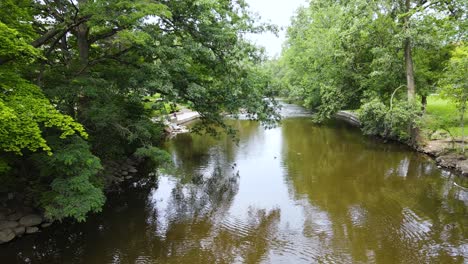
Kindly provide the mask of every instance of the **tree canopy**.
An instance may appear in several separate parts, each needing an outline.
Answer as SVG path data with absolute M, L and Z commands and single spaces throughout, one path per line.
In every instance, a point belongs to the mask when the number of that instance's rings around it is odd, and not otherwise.
M 252 118 L 260 121 L 267 126 L 274 124 L 279 118 L 275 110 L 275 102 L 267 91 L 267 76 L 259 74 L 258 63 L 265 59 L 258 48 L 246 40 L 245 34 L 275 29 L 271 25 L 258 23 L 249 12 L 247 4 L 241 0 L 202 0 L 180 1 L 122 0 L 110 1 L 70 0 L 65 1 L 5 0 L 0 3 L 0 177 L 4 191 L 30 191 L 51 219 L 69 217 L 84 220 L 87 212 L 100 210 L 104 202 L 105 172 L 111 161 L 118 161 L 134 153 L 159 154 L 151 149 L 160 146 L 163 136 L 163 125 L 151 121 L 151 112 L 144 107 L 144 98 L 157 93 L 164 102 L 188 105 L 202 115 L 198 130 L 212 132 L 219 126 L 229 129 L 223 122 L 223 114 L 238 114 L 241 108 Z M 75 208 L 79 201 L 83 206 Z
M 446 66 L 451 56 L 451 51 L 466 42 L 467 16 L 468 4 L 464 1 L 423 1 L 415 0 L 385 1 L 340 1 L 319 0 L 310 2 L 307 6 L 298 9 L 288 30 L 286 43 L 281 56 L 275 64 L 279 72 L 274 81 L 284 93 L 293 99 L 302 101 L 305 106 L 315 109 L 319 121 L 330 117 L 340 109 L 358 109 L 362 106 L 377 100 L 384 104 L 388 111 L 391 96 L 395 94 L 395 101 L 409 100 L 414 105 L 417 98 L 424 109 L 427 95 L 437 91 L 439 82 L 444 74 Z M 398 104 L 394 110 L 398 110 L 404 104 Z

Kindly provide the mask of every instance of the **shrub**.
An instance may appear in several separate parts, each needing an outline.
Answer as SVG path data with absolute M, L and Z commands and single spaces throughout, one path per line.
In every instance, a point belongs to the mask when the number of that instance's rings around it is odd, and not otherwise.
M 410 130 L 418 126 L 420 118 L 420 109 L 417 105 L 409 103 L 405 101 L 397 101 L 391 109 L 379 100 L 378 99 L 374 99 L 362 105 L 359 116 L 362 126 L 363 133 L 367 135 L 377 135 L 385 138 L 389 138 L 407 142 L 411 138 Z

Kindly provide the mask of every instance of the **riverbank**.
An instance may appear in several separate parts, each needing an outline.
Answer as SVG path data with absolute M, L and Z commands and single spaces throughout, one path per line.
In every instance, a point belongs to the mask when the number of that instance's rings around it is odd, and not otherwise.
M 29 206 L 25 205 L 22 201 L 20 203 L 16 197 L 4 197 L 2 200 L 2 204 L 0 207 L 0 244 L 6 243 L 18 237 L 22 237 L 23 235 L 32 234 L 39 232 L 43 229 L 52 225 L 52 222 L 49 221 L 38 211 Z
M 12 192 L 4 194 L 4 197 L 0 197 L 0 244 L 3 244 L 25 235 L 37 233 L 42 231 L 42 229 L 50 227 L 54 223 L 47 219 L 41 210 L 35 208 L 33 201 L 27 198 L 24 194 Z M 107 162 L 104 166 L 103 172 L 107 187 L 107 192 L 118 189 L 120 184 L 127 181 L 132 181 L 138 172 L 137 168 L 142 160 L 136 157 L 132 157 L 120 162 Z M 182 109 L 166 119 L 166 131 L 170 137 L 182 133 L 186 133 L 190 131 L 183 125 L 200 117 L 200 113 L 187 109 Z
M 23 236 L 40 232 L 44 229 L 53 225 L 53 221 L 48 220 L 41 209 L 36 208 L 31 198 L 26 194 L 12 192 L 0 197 L 0 244 L 6 243 Z M 132 180 L 138 172 L 137 166 L 143 161 L 136 157 L 132 157 L 120 162 L 107 162 L 104 166 L 103 172 L 106 183 L 106 192 L 111 192 L 123 182 Z
M 409 146 L 417 151 L 428 155 L 435 159 L 436 163 L 441 167 L 453 170 L 463 176 L 468 176 L 468 161 L 465 156 L 454 152 L 449 150 L 453 149 L 452 144 L 459 144 L 459 142 L 454 143 L 450 140 L 444 139 L 438 140 L 426 140 L 416 146 Z M 336 118 L 344 121 L 354 126 L 359 127 L 362 125 L 357 114 L 350 111 L 338 111 L 335 115 Z
M 190 110 L 185 108 L 178 111 L 163 118 L 164 122 L 165 130 L 166 134 L 170 137 L 172 137 L 178 134 L 184 133 L 188 133 L 190 131 L 186 126 L 182 125 L 195 120 L 201 116 L 198 112 Z M 160 122 L 160 119 L 153 119 L 152 122 Z

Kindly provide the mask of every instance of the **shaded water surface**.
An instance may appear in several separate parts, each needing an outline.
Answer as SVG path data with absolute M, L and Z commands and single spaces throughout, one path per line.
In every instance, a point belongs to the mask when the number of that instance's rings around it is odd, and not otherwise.
M 0 246 L 0 263 L 286 263 L 463 263 L 468 261 L 468 193 L 458 178 L 437 168 L 431 160 L 397 144 L 385 144 L 381 141 L 362 136 L 359 131 L 340 123 L 319 126 L 314 124 L 303 110 L 286 104 L 283 113 L 285 117 L 280 127 L 267 131 L 253 121 L 231 121 L 239 130 L 238 145 L 222 135 L 219 140 L 203 136 L 180 135 L 167 144 L 167 148 L 172 155 L 177 170 L 154 176 L 148 176 L 109 198 L 103 213 L 90 217 L 87 223 L 57 225 L 39 234 L 25 237 L 9 244 Z

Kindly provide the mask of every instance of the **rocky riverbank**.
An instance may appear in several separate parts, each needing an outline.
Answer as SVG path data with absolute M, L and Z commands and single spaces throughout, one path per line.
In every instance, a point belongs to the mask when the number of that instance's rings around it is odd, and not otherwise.
M 458 173 L 464 176 L 468 176 L 468 161 L 465 156 L 449 151 L 452 147 L 452 142 L 449 140 L 428 140 L 415 147 L 413 147 L 415 150 L 426 154 L 434 158 L 438 165 L 438 166 L 456 171 Z M 356 114 L 350 111 L 340 111 L 336 113 L 335 117 L 357 127 L 361 125 L 359 118 Z
M 13 208 L 2 206 L 0 209 L 0 244 L 8 242 L 12 240 L 16 237 L 20 237 L 24 235 L 37 233 L 41 231 L 41 229 L 49 227 L 53 222 L 48 221 L 39 213 L 30 207 L 19 207 Z
M 33 208 L 33 202 L 29 199 L 25 198 L 23 194 L 17 193 L 9 193 L 0 197 L 0 244 L 3 244 L 25 235 L 37 233 L 54 224 L 46 218 L 41 210 Z M 106 191 L 110 191 L 125 181 L 131 181 L 138 172 L 137 166 L 142 160 L 132 157 L 120 162 L 107 162 L 104 166 L 104 172 L 106 184 L 110 188 Z M 171 136 L 181 133 L 186 133 L 190 131 L 182 124 L 198 119 L 200 115 L 196 112 L 186 109 L 184 109 L 174 115 L 170 116 L 169 121 L 166 122 L 166 132 Z
M 435 158 L 436 161 L 439 166 L 457 171 L 459 173 L 464 176 L 468 176 L 468 161 L 465 156 L 460 154 L 448 151 L 452 148 L 452 142 L 448 140 L 428 140 L 424 145 L 419 147 L 418 151 L 425 153 Z
M 31 200 L 18 193 L 10 193 L 0 198 L 0 244 L 3 244 L 25 235 L 41 232 L 42 229 L 47 228 L 54 223 L 46 218 L 41 210 L 33 208 Z M 105 178 L 109 187 L 116 186 L 125 181 L 132 180 L 138 171 L 136 166 L 142 161 L 136 158 L 129 158 L 124 161 L 119 163 L 115 162 L 110 162 L 104 165 L 105 169 Z

